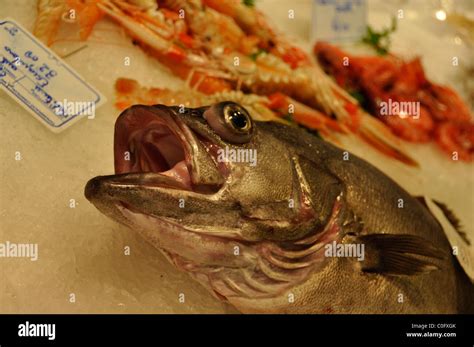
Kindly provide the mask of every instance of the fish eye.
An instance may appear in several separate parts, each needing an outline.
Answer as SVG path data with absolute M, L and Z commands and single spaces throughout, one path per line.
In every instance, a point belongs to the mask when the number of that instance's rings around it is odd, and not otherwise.
M 223 106 L 223 113 L 225 121 L 228 125 L 238 132 L 248 132 L 252 126 L 249 114 L 244 108 L 237 104 L 231 103 Z
M 211 128 L 225 141 L 232 143 L 244 143 L 249 142 L 253 134 L 253 122 L 247 110 L 239 104 L 228 101 L 215 104 L 208 108 L 203 114 L 204 117 Z

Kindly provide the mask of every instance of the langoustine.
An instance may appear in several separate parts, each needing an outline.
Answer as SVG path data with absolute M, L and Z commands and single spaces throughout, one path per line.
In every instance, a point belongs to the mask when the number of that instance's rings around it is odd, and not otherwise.
M 347 134 L 348 130 L 334 120 L 315 110 L 310 108 L 305 105 L 283 95 L 275 94 L 270 97 L 252 94 L 246 94 L 240 91 L 225 91 L 208 95 L 189 88 L 183 90 L 177 91 L 167 88 L 145 87 L 140 85 L 137 81 L 131 79 L 121 78 L 115 82 L 116 99 L 117 97 L 116 106 L 119 110 L 123 110 L 135 104 L 152 105 L 156 104 L 179 105 L 179 107 L 197 107 L 208 104 L 226 101 L 236 102 L 244 106 L 249 110 L 256 121 L 272 121 L 282 123 L 289 125 L 292 120 L 299 124 L 303 125 L 309 129 L 318 131 L 326 138 L 336 141 L 338 140 L 331 135 L 335 132 Z M 290 102 L 293 106 L 293 111 L 290 119 L 287 119 L 288 115 L 288 105 Z
M 347 128 L 382 152 L 411 165 L 417 164 L 403 149 L 400 141 L 384 128 L 382 123 L 373 121 L 359 106 L 357 101 L 325 75 L 319 65 L 310 59 L 308 55 L 273 31 L 256 9 L 248 9 L 254 16 L 253 26 L 244 19 L 228 16 L 215 2 L 195 0 L 190 1 L 170 0 L 155 2 L 151 0 L 67 0 L 67 9 L 74 9 L 80 25 L 81 39 L 85 39 L 94 25 L 104 14 L 118 23 L 143 49 L 156 58 L 174 74 L 186 81 L 187 86 L 207 95 L 234 90 L 263 95 L 279 100 L 285 98 L 286 104 L 294 106 L 293 101 L 306 105 L 308 110 L 313 109 L 301 124 L 315 128 L 320 124 L 319 114 L 325 113 L 330 122 L 334 119 L 341 124 L 338 128 Z M 53 39 L 43 35 L 43 39 L 50 43 Z M 40 6 L 39 18 L 44 9 Z M 240 40 L 231 40 L 234 35 Z M 54 36 L 54 30 L 47 33 Z M 51 23 L 58 19 L 50 18 Z M 88 13 L 95 14 L 89 18 Z
M 318 42 L 313 49 L 320 62 L 340 86 L 346 89 L 362 93 L 367 101 L 367 106 L 373 114 L 386 123 L 395 134 L 406 140 L 413 142 L 428 142 L 434 140 L 441 149 L 451 156 L 457 155 L 461 160 L 470 161 L 474 159 L 474 124 L 472 115 L 469 109 L 457 93 L 448 87 L 438 85 L 428 80 L 425 74 L 419 57 L 407 62 L 394 55 L 389 55 L 385 57 L 367 56 L 353 56 L 330 44 L 322 42 Z M 384 103 L 388 104 L 393 102 L 398 103 L 419 103 L 419 115 L 409 115 L 401 111 L 395 114 L 387 115 L 382 112 Z M 349 64 L 342 64 L 345 59 Z

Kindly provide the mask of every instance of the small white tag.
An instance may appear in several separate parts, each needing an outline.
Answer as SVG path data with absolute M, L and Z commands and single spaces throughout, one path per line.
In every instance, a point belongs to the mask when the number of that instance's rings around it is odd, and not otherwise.
M 106 98 L 90 85 L 59 57 L 14 20 L 8 18 L 0 21 L 0 86 L 15 100 L 51 130 L 55 132 L 60 132 L 84 116 L 95 118 L 95 110 L 105 102 Z
M 457 247 L 457 255 L 454 255 L 458 260 L 465 272 L 473 283 L 474 281 L 474 260 L 473 253 L 470 248 L 455 229 L 446 217 L 440 208 L 428 197 L 424 196 L 424 199 L 428 208 L 430 211 L 441 225 L 447 237 L 451 247 Z
M 312 13 L 312 23 L 311 38 L 313 42 L 317 40 L 334 41 L 352 41 L 361 39 L 365 32 L 367 24 L 366 0 L 313 0 Z

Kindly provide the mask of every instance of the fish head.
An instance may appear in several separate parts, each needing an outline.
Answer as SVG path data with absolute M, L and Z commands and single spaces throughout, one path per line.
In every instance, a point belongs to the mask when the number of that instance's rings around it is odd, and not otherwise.
M 95 177 L 88 182 L 85 189 L 85 196 L 104 214 L 138 232 L 179 268 L 188 272 L 206 286 L 220 299 L 231 301 L 233 297 L 248 297 L 255 298 L 279 295 L 292 286 L 306 279 L 316 263 L 322 262 L 321 245 L 335 235 L 335 231 L 322 230 L 318 226 L 321 221 L 311 203 L 310 188 L 304 178 L 300 165 L 296 165 L 294 148 L 281 139 L 277 129 L 262 122 L 254 122 L 244 107 L 232 102 L 223 102 L 206 107 L 192 108 L 135 105 L 124 111 L 116 121 L 114 147 L 115 175 Z

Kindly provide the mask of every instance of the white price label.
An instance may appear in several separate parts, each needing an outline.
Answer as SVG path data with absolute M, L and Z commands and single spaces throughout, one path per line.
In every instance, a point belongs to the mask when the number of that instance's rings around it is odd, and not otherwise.
M 55 132 L 61 131 L 79 119 L 85 116 L 92 119 L 95 115 L 95 110 L 106 101 L 105 97 L 90 85 L 59 57 L 24 28 L 12 19 L 0 20 L 0 85 L 10 96 L 51 130 Z
M 312 40 L 339 41 L 351 41 L 358 40 L 364 35 L 367 24 L 367 9 L 365 0 L 313 0 L 312 15 Z

